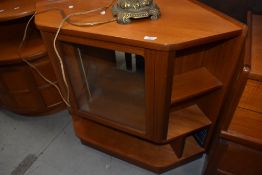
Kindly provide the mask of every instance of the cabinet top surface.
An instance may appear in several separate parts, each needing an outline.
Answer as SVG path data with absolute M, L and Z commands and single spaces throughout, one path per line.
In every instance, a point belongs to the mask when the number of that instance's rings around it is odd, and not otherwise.
M 131 24 L 127 24 L 125 25 L 114 22 L 90 27 L 77 27 L 64 22 L 62 33 L 66 35 L 71 35 L 85 37 L 90 39 L 94 39 L 132 45 L 141 47 L 167 50 L 187 47 L 234 36 L 239 35 L 243 27 L 243 25 L 218 14 L 202 5 L 190 0 L 154 0 L 160 8 L 161 14 L 160 18 L 156 20 L 145 19 L 141 20 L 132 20 Z M 84 0 L 79 0 L 63 1 L 65 0 L 55 1 L 41 0 L 37 2 L 36 8 L 39 12 L 46 9 L 55 8 L 63 9 L 63 10 L 67 15 L 74 12 L 93 9 L 108 5 L 111 2 L 107 0 L 94 0 L 90 1 Z M 53 10 L 36 16 L 36 23 L 40 30 L 55 32 L 62 19 L 61 12 Z M 97 12 L 83 16 L 72 17 L 71 20 L 77 22 L 98 21 L 112 19 L 111 7 L 109 8 L 104 16 Z M 147 36 L 157 37 L 155 40 L 147 40 L 143 38 Z
M 36 0 L 1 0 L 0 5 L 0 21 L 6 21 L 19 18 L 26 16 L 31 15 L 35 12 L 35 4 Z

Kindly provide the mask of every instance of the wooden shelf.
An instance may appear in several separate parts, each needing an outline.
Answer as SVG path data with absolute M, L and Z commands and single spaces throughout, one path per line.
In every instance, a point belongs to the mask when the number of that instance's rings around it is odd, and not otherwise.
M 184 73 L 180 75 L 174 76 L 173 81 L 172 93 L 171 100 L 171 105 L 175 105 L 183 101 L 199 96 L 203 94 L 217 89 L 221 87 L 222 87 L 222 83 L 211 74 L 206 68 L 202 67 L 202 68 L 195 69 L 191 71 Z
M 29 37 L 27 41 L 26 41 L 23 49 L 22 50 L 22 54 L 23 58 L 30 60 L 39 58 L 44 56 L 47 55 L 46 49 L 40 36 L 36 31 L 32 36 Z M 18 53 L 18 48 L 22 38 L 12 38 L 11 40 L 5 41 L 0 42 L 0 48 L 1 52 L 0 57 L 0 64 L 11 64 L 17 62 L 21 62 L 21 58 L 19 58 Z
M 85 143 L 96 148 L 130 162 L 146 168 L 153 171 L 158 172 L 162 172 L 175 167 L 179 165 L 184 162 L 191 160 L 201 155 L 205 150 L 199 146 L 193 137 L 187 137 L 185 141 L 185 145 L 183 153 L 179 159 L 170 144 L 159 145 L 151 143 L 124 133 L 106 127 L 89 121 L 84 119 L 80 117 L 73 116 L 78 119 L 74 121 L 74 126 L 76 129 L 76 135 L 81 136 L 81 140 Z
M 179 137 L 185 136 L 190 134 L 203 128 L 208 127 L 212 123 L 198 107 L 197 105 L 193 105 L 193 106 L 188 107 L 178 111 L 171 112 L 169 116 L 169 121 L 167 139 L 168 142 L 176 139 Z

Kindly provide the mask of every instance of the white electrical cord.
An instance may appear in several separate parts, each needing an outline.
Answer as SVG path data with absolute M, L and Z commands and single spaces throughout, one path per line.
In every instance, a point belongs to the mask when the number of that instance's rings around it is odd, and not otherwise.
M 60 89 L 57 84 L 56 84 L 47 78 L 40 72 L 38 68 L 22 57 L 24 56 L 21 55 L 21 51 L 24 45 L 25 40 L 26 40 L 28 28 L 30 23 L 34 18 L 36 14 L 42 13 L 52 10 L 58 10 L 56 9 L 49 9 L 44 11 L 36 13 L 35 13 L 31 16 L 26 25 L 23 35 L 23 37 L 18 49 L 18 55 L 20 59 L 21 57 L 22 61 L 23 61 L 34 70 L 39 74 L 41 78 L 42 78 L 48 83 L 53 86 L 57 90 L 63 101 L 69 108 L 70 106 L 69 100 L 66 100 L 62 94 Z
M 70 106 L 69 102 L 65 99 L 60 90 L 58 86 L 56 85 L 58 84 L 56 84 L 45 77 L 35 66 L 25 59 L 23 59 L 24 62 L 38 73 L 44 80 L 50 84 L 55 87 L 62 99 L 67 106 L 70 107 Z
M 75 16 L 85 15 L 91 13 L 104 10 L 105 8 L 106 7 L 103 7 L 99 8 L 87 11 L 82 12 L 78 12 L 72 13 L 63 18 L 63 20 L 61 21 L 57 31 L 54 38 L 53 43 L 53 47 L 56 54 L 59 60 L 63 79 L 67 89 L 67 99 L 66 99 L 69 103 L 69 87 L 68 83 L 66 79 L 65 73 L 64 66 L 62 59 L 57 49 L 56 44 L 57 39 L 60 32 L 64 24 L 70 17 Z M 73 24 L 79 26 L 91 26 L 108 23 L 116 20 L 114 19 L 109 19 L 111 20 L 107 20 L 98 22 L 90 22 L 78 23 L 74 23 L 70 22 L 70 24 Z
M 66 16 L 64 14 L 62 10 L 57 8 L 53 8 L 44 10 L 39 12 L 35 12 L 30 18 L 27 23 L 24 32 L 23 37 L 18 49 L 18 56 L 29 66 L 33 69 L 47 82 L 56 88 L 58 92 L 65 104 L 69 107 L 71 107 L 70 102 L 70 92 L 68 83 L 66 78 L 65 73 L 63 62 L 61 57 L 57 49 L 56 44 L 57 39 L 60 31 L 62 28 L 63 24 L 67 21 L 69 24 L 77 26 L 92 26 L 96 25 L 103 24 L 115 21 L 117 19 L 113 18 L 108 20 L 92 22 L 71 22 L 70 19 L 73 16 L 78 16 L 87 14 L 99 11 L 103 12 L 113 5 L 115 1 L 116 0 L 112 0 L 110 4 L 107 6 L 91 10 L 80 12 L 78 12 L 72 13 Z M 64 17 L 62 20 L 55 35 L 53 43 L 54 50 L 59 60 L 61 70 L 64 83 L 66 87 L 67 94 L 66 99 L 63 95 L 59 87 L 55 83 L 51 81 L 47 78 L 40 72 L 38 68 L 22 57 L 21 52 L 22 49 L 26 38 L 29 25 L 32 20 L 38 14 L 47 12 L 52 10 L 56 10 L 60 11 L 61 15 L 66 17 Z
M 77 48 L 78 54 L 80 59 L 81 67 L 83 72 L 84 80 L 85 78 L 85 83 L 87 87 L 88 94 L 90 99 L 92 99 L 92 96 L 90 88 L 87 77 L 84 66 L 81 52 L 79 48 Z

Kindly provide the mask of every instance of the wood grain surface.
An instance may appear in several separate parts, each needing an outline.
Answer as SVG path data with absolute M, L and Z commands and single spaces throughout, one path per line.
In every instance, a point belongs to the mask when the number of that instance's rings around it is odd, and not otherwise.
M 69 83 L 71 95 L 70 101 L 72 106 L 71 110 L 75 132 L 82 142 L 153 171 L 161 172 L 195 158 L 209 148 L 219 116 L 222 105 L 226 98 L 234 74 L 240 68 L 239 64 L 246 35 L 246 26 L 196 1 L 188 0 L 155 0 L 161 10 L 161 18 L 153 21 L 149 19 L 135 20 L 130 24 L 122 25 L 115 22 L 89 27 L 76 27 L 66 22 L 58 37 L 57 46 L 65 66 L 65 73 Z M 113 63 L 111 54 L 103 54 L 103 50 L 109 53 L 116 51 L 136 54 L 144 57 L 144 98 L 140 97 L 136 100 L 132 97 L 128 106 L 135 105 L 137 109 L 141 108 L 145 111 L 144 115 L 138 115 L 138 110 L 127 108 L 138 116 L 124 115 L 123 104 L 116 105 L 122 109 L 113 108 L 108 105 L 102 105 L 95 111 L 84 110 L 89 96 L 87 93 L 80 94 L 85 81 L 79 69 L 81 56 L 76 49 L 84 47 L 92 47 L 98 50 L 95 55 L 92 51 L 86 52 L 90 59 L 103 58 L 103 63 L 99 69 L 107 67 Z M 63 9 L 64 14 L 68 14 L 82 10 L 89 10 L 107 5 L 108 1 L 104 0 L 100 1 L 96 0 L 92 1 L 77 0 L 67 1 L 46 1 L 42 0 L 37 3 L 37 9 L 39 13 L 43 10 L 57 8 L 50 11 L 36 16 L 36 25 L 40 29 L 50 56 L 54 56 L 51 61 L 55 69 L 59 84 L 64 91 L 65 87 L 61 74 L 60 63 L 56 58 L 52 44 L 54 36 L 63 17 L 58 9 Z M 122 93 L 134 92 L 141 88 L 135 84 L 143 81 L 137 80 L 126 87 L 124 79 L 131 79 L 123 73 L 117 81 L 120 90 L 112 86 L 112 81 L 103 81 L 101 85 L 120 94 L 111 93 L 110 99 L 122 102 L 116 98 Z M 71 21 L 96 21 L 113 18 L 110 11 L 106 11 L 106 15 L 102 15 L 98 12 L 84 16 L 73 17 Z M 209 131 L 201 140 L 203 144 L 199 144 L 192 136 L 200 131 Z M 99 114 L 103 109 L 109 108 L 106 118 Z M 155 36 L 155 40 L 145 40 L 143 36 Z M 120 116 L 114 115 L 117 111 L 121 112 Z M 99 75 L 101 82 L 103 77 Z
M 35 4 L 36 0 L 1 0 L 0 5 L 0 22 L 2 21 L 6 21 L 20 18 L 31 15 L 35 12 Z
M 238 35 L 241 31 L 241 27 L 223 17 L 203 8 L 197 4 L 187 0 L 156 0 L 156 2 L 159 6 L 161 11 L 161 17 L 157 20 L 146 19 L 137 21 L 127 25 L 122 25 L 115 22 L 91 27 L 78 27 L 65 23 L 61 32 L 66 35 L 72 35 L 101 40 L 124 44 L 128 42 L 130 45 L 161 50 L 168 50 L 176 48 L 183 48 L 195 45 L 197 44 L 209 42 Z M 94 9 L 108 4 L 108 0 L 96 1 L 98 0 L 90 1 L 81 0 L 79 1 L 74 0 L 69 2 L 51 2 L 42 0 L 37 3 L 37 11 L 39 12 L 43 10 L 54 8 L 62 8 L 67 15 L 74 12 Z M 37 26 L 42 30 L 55 32 L 62 18 L 62 14 L 56 10 L 37 15 L 36 20 Z M 98 21 L 113 18 L 109 8 L 105 15 L 101 15 L 97 12 L 86 16 L 73 17 L 71 21 Z M 156 40 L 150 41 L 144 39 L 145 36 L 153 36 L 158 38 Z M 74 5 L 74 8 L 70 9 L 67 6 Z

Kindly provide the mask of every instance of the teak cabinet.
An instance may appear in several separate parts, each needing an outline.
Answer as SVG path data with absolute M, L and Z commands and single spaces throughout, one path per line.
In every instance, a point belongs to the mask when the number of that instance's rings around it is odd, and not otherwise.
M 0 46 L 0 106 L 16 113 L 26 115 L 44 115 L 64 109 L 66 109 L 56 89 L 40 77 L 38 73 L 26 64 L 19 55 L 19 50 L 18 49 L 23 37 L 24 32 L 28 21 L 35 11 L 35 1 L 22 0 L 20 1 L 5 1 L 1 2 L 0 23 L 0 39 L 1 37 Z M 42 74 L 55 83 L 57 81 L 42 39 L 39 32 L 35 27 L 33 20 L 29 27 L 28 34 L 24 46 L 21 50 L 21 56 L 37 68 L 39 69 Z
M 222 113 L 222 120 L 220 129 L 218 135 L 215 140 L 209 155 L 206 160 L 206 164 L 207 164 L 204 175 L 212 175 L 216 174 L 227 175 L 257 175 L 262 173 L 261 165 L 262 167 L 262 114 L 262 66 L 262 49 L 261 45 L 262 41 L 262 15 L 254 14 L 250 12 L 248 16 L 248 24 L 249 30 L 246 45 L 246 52 L 244 61 L 242 64 L 243 69 L 238 74 L 230 93 L 231 97 L 227 100 L 224 111 Z
M 246 33 L 245 25 L 237 22 L 195 1 L 181 0 L 164 0 L 155 2 L 160 6 L 161 16 L 159 20 L 152 21 L 148 19 L 134 21 L 128 25 L 121 25 L 114 22 L 91 27 L 78 27 L 65 23 L 58 37 L 57 46 L 61 55 L 70 92 L 71 113 L 76 134 L 84 143 L 148 169 L 157 172 L 162 172 L 172 168 L 202 155 L 208 147 L 216 124 L 219 119 L 219 113 L 234 74 L 238 68 Z M 52 44 L 57 27 L 62 18 L 61 14 L 56 11 L 45 13 L 36 16 L 36 23 L 41 32 L 48 49 L 51 58 L 55 56 Z M 67 9 L 67 3 L 50 3 L 41 0 L 37 5 L 37 10 L 39 11 L 54 7 L 63 8 L 66 14 L 84 9 L 93 9 L 106 5 L 105 1 L 74 1 L 70 2 L 74 9 Z M 67 90 L 62 78 L 60 64 L 57 59 L 51 59 L 58 78 L 65 95 Z M 110 10 L 103 16 L 96 14 L 90 16 L 90 20 L 96 21 L 112 18 Z M 88 19 L 82 16 L 78 16 L 71 20 L 79 21 Z M 125 66 L 127 58 L 132 58 L 132 65 Z M 154 36 L 156 40 L 147 40 L 145 36 Z

